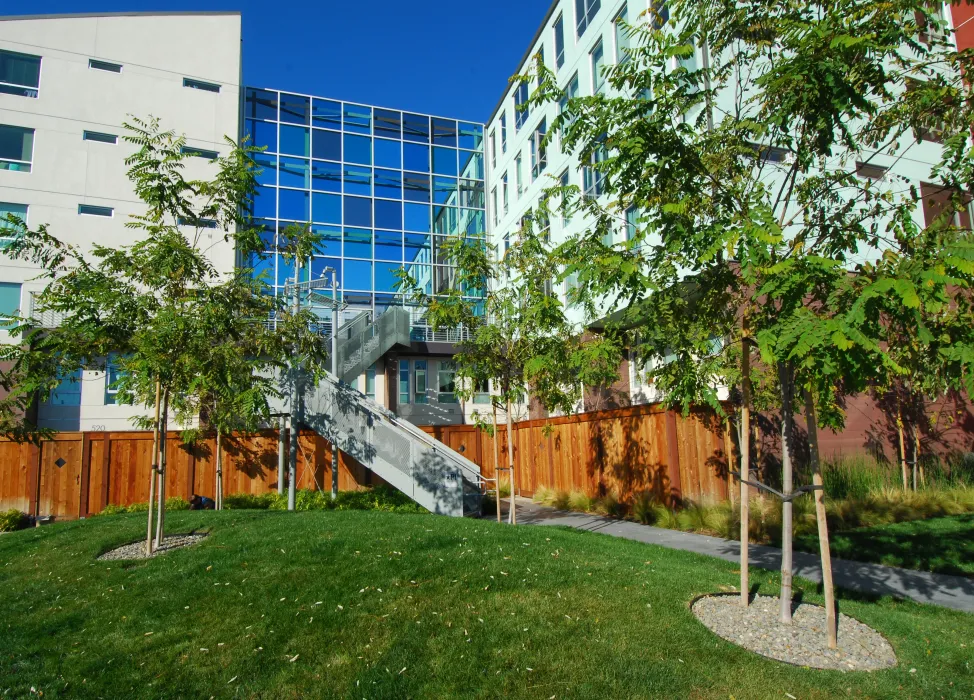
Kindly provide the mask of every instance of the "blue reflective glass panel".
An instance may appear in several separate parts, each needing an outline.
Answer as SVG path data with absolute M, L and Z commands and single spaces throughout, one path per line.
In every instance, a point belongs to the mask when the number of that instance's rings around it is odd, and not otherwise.
M 310 192 L 304 191 L 281 189 L 279 192 L 279 201 L 280 213 L 279 218 L 305 222 L 309 220 L 310 196 Z
M 252 211 L 252 215 L 257 218 L 277 218 L 276 203 L 276 189 L 271 187 L 257 187 L 254 196 Z
M 312 104 L 312 121 L 314 126 L 316 126 L 340 130 L 342 121 L 341 114 L 341 103 L 334 101 L 315 98 Z
M 459 185 L 460 205 L 466 207 L 485 208 L 485 200 L 484 181 L 460 180 Z
M 310 171 L 309 160 L 283 156 L 280 159 L 280 186 L 300 188 L 310 188 Z
M 433 207 L 433 227 L 434 233 L 445 235 L 455 235 L 458 231 L 457 209 L 454 207 L 438 207 Z
M 276 152 L 278 143 L 277 134 L 277 124 L 250 120 L 246 120 L 245 135 L 249 140 L 249 144 L 258 147 L 265 147 L 267 151 Z
M 403 156 L 404 170 L 410 170 L 420 172 L 429 172 L 429 147 L 417 144 L 403 143 Z
M 255 153 L 254 159 L 260 170 L 256 175 L 257 185 L 270 185 L 272 186 L 277 184 L 277 156 L 265 153 Z
M 403 258 L 403 234 L 398 231 L 393 231 L 377 230 L 375 233 L 375 258 L 379 260 L 394 261 L 400 262 Z
M 342 199 L 339 195 L 333 194 L 326 194 L 315 192 L 312 196 L 312 221 L 316 223 L 323 223 L 342 224 Z
M 460 229 L 469 235 L 478 236 L 482 236 L 486 234 L 486 225 L 484 210 L 460 209 Z
M 341 167 L 338 163 L 334 163 L 319 161 L 312 161 L 311 172 L 312 189 L 322 191 L 340 193 L 342 184 L 342 172 Z
M 396 199 L 402 199 L 402 175 L 401 171 L 383 170 L 376 167 L 374 176 L 375 178 L 375 196 Z
M 483 146 L 483 125 L 459 122 L 459 144 L 460 148 L 475 150 L 482 150 Z
M 357 290 L 372 291 L 372 262 L 363 260 L 346 260 L 344 262 L 344 281 L 343 288 L 347 290 Z
M 372 192 L 372 173 L 371 168 L 365 168 L 353 166 L 346 166 L 344 169 L 344 192 L 347 194 L 354 194 L 367 196 L 371 196 Z
M 277 285 L 282 287 L 289 282 L 293 283 L 294 279 L 294 268 L 293 263 L 287 262 L 281 257 L 277 255 Z
M 402 168 L 401 146 L 401 142 L 375 138 L 374 141 L 374 160 L 376 166 L 398 169 Z
M 274 276 L 275 266 L 275 256 L 271 255 L 261 258 L 253 255 L 250 260 L 251 270 L 252 268 L 251 276 L 255 279 L 259 279 L 267 285 L 273 285 L 275 280 Z
M 277 121 L 278 94 L 276 91 L 254 89 L 247 89 L 246 93 L 245 102 L 244 116 L 253 119 Z
M 281 93 L 280 98 L 280 121 L 295 124 L 308 125 L 310 116 L 310 98 L 286 93 Z
M 313 130 L 312 143 L 312 157 L 319 159 L 323 159 L 337 161 L 341 161 L 341 134 L 337 132 L 317 129 Z
M 402 131 L 402 117 L 400 112 L 376 108 L 373 110 L 374 120 L 374 134 L 377 136 L 385 136 L 396 139 L 400 139 Z
M 433 201 L 436 203 L 457 205 L 457 180 L 449 177 L 433 177 Z
M 282 125 L 280 127 L 280 152 L 284 154 L 306 156 L 310 156 L 310 130 L 305 127 Z
M 425 202 L 429 202 L 431 197 L 430 192 L 430 179 L 428 175 L 420 175 L 409 173 L 404 173 L 404 199 L 412 201 Z
M 431 236 L 429 235 L 404 233 L 404 253 L 406 261 L 412 263 L 418 262 L 423 263 L 431 263 Z
M 390 263 L 380 262 L 375 264 L 375 287 L 376 291 L 385 292 L 392 292 L 397 291 L 398 283 L 397 271 L 402 267 L 401 263 Z
M 344 196 L 344 224 L 348 226 L 372 227 L 372 200 L 368 198 Z
M 344 257 L 367 258 L 372 259 L 372 231 L 365 229 L 352 229 L 346 228 L 344 232 Z
M 432 157 L 433 173 L 441 175 L 457 176 L 457 151 L 451 148 L 437 147 L 432 148 Z
M 403 139 L 407 141 L 412 141 L 422 143 L 429 143 L 429 117 L 422 115 L 403 113 Z
M 428 294 L 432 293 L 432 268 L 430 265 L 418 264 L 408 264 L 404 266 L 410 275 L 416 282 L 422 291 Z
M 455 120 L 433 117 L 432 120 L 433 143 L 436 145 L 456 147 L 458 138 L 457 123 Z
M 346 103 L 344 105 L 344 128 L 346 132 L 350 132 L 362 134 L 371 134 L 372 111 L 371 107 Z
M 339 288 L 341 288 L 342 276 L 342 262 L 340 258 L 330 257 L 313 257 L 311 260 L 311 279 L 320 279 L 324 273 L 326 268 L 330 268 L 336 271 L 336 275 Z M 325 291 L 329 299 L 331 298 L 330 292 Z
M 374 219 L 376 228 L 402 229 L 402 204 L 398 201 L 390 201 L 376 199 L 374 203 L 375 218 Z
M 315 253 L 320 255 L 341 257 L 342 234 L 341 229 L 335 226 L 312 225 L 312 231 L 320 236 L 320 241 L 316 244 Z M 317 276 L 312 275 L 314 279 Z
M 275 249 L 276 243 L 276 225 L 274 221 L 270 220 L 253 220 L 252 222 L 255 228 L 261 228 L 260 237 L 262 241 L 264 251 L 270 251 Z
M 459 150 L 460 172 L 461 177 L 476 179 L 484 179 L 484 169 L 483 156 L 481 153 Z
M 407 203 L 404 204 L 404 228 L 407 230 L 421 232 L 430 232 L 430 205 Z
M 371 139 L 367 137 L 345 134 L 344 137 L 344 160 L 348 162 L 368 165 L 372 164 Z

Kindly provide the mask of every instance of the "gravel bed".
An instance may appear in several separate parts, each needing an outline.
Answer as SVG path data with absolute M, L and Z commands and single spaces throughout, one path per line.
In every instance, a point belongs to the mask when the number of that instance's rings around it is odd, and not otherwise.
M 166 536 L 161 545 L 157 548 L 146 558 L 144 540 L 127 544 L 107 552 L 98 557 L 98 560 L 126 560 L 152 558 L 169 552 L 173 550 L 197 544 L 208 536 L 204 534 L 199 534 L 192 533 Z
M 695 616 L 712 631 L 724 639 L 763 656 L 801 666 L 847 671 L 870 671 L 894 667 L 897 662 L 892 647 L 878 632 L 854 619 L 840 613 L 838 628 L 838 649 L 830 650 L 827 645 L 825 611 L 823 607 L 801 603 L 794 611 L 792 625 L 782 624 L 779 620 L 779 598 L 769 596 L 757 596 L 748 608 L 741 607 L 739 595 L 714 595 L 700 598 L 691 606 Z

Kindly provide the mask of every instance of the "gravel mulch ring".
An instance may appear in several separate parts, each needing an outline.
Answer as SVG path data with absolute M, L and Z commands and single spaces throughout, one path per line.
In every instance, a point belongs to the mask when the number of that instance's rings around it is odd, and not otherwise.
M 146 558 L 144 540 L 127 544 L 107 552 L 98 557 L 98 560 L 127 560 L 151 558 L 167 553 L 173 550 L 197 544 L 207 537 L 207 534 L 199 534 L 192 533 L 166 536 L 161 545 Z
M 827 645 L 824 608 L 802 603 L 794 610 L 792 625 L 782 624 L 779 620 L 779 598 L 769 596 L 756 596 L 749 608 L 742 608 L 739 595 L 716 595 L 699 598 L 692 606 L 693 613 L 709 629 L 724 639 L 763 656 L 801 666 L 846 671 L 870 671 L 894 667 L 897 662 L 892 647 L 877 631 L 846 615 L 839 614 L 838 650 L 830 650 Z

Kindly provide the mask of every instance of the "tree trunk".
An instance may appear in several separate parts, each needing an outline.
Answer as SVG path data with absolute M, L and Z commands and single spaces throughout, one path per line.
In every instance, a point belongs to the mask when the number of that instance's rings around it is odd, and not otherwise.
M 501 524 L 502 518 L 501 511 L 500 488 L 499 453 L 496 408 L 496 404 L 491 398 L 493 418 L 493 448 L 494 458 L 496 493 L 496 511 L 497 522 Z
M 819 448 L 817 434 L 817 419 L 812 392 L 806 387 L 804 393 L 805 407 L 813 485 L 819 487 L 814 492 L 816 515 L 820 545 L 820 552 L 825 603 L 828 645 L 830 649 L 837 649 L 837 630 L 828 527 L 824 502 L 823 479 L 821 471 Z
M 286 453 L 286 418 L 282 415 L 279 419 L 278 462 L 278 470 L 277 493 L 282 496 L 284 492 Z
M 513 437 L 512 404 L 509 399 L 506 404 L 507 408 L 507 414 L 506 418 L 508 450 L 510 481 L 510 509 L 509 520 L 510 524 L 517 524 L 515 504 L 516 483 L 514 458 Z
M 918 487 L 918 479 L 919 459 L 920 445 L 918 425 L 914 422 L 912 426 L 913 448 L 912 482 L 913 491 L 917 491 Z
M 728 497 L 731 509 L 736 507 L 733 482 L 733 477 L 730 473 L 731 469 L 732 451 L 731 426 L 730 416 L 725 417 L 725 423 L 724 446 L 728 468 L 727 482 L 728 492 Z
M 160 434 L 160 460 L 156 532 L 155 537 L 156 547 L 161 546 L 164 538 L 165 516 L 165 504 L 167 461 L 167 442 L 169 389 L 164 389 Z
M 156 385 L 155 408 L 155 419 L 153 433 L 153 444 L 150 465 L 149 496 L 148 501 L 147 524 L 146 551 L 146 556 L 151 555 L 152 549 L 153 527 L 153 503 L 155 496 L 155 487 L 158 465 L 158 456 L 160 421 L 161 387 L 159 380 L 157 380 Z
M 792 368 L 788 362 L 779 362 L 779 378 L 781 398 L 782 492 L 787 499 L 793 492 L 793 468 L 791 455 L 793 438 Z M 792 594 L 793 560 L 792 542 L 793 530 L 793 504 L 791 500 L 782 500 L 782 544 L 780 610 L 781 622 L 790 624 L 792 620 Z
M 899 397 L 897 397 L 897 412 L 896 419 L 899 447 L 903 490 L 905 491 L 909 489 L 908 480 L 908 472 L 906 458 L 905 446 L 904 427 L 901 408 L 899 401 Z
M 216 472 L 215 495 L 215 510 L 222 510 L 223 504 L 222 457 L 222 431 L 218 426 L 216 437 Z
M 740 488 L 741 527 L 740 534 L 740 571 L 741 579 L 740 590 L 742 607 L 749 606 L 749 500 L 748 485 L 744 482 L 750 479 L 750 415 L 751 395 L 750 372 L 750 350 L 746 318 L 741 344 L 742 355 L 741 360 L 742 388 L 741 424 L 740 443 L 741 447 Z

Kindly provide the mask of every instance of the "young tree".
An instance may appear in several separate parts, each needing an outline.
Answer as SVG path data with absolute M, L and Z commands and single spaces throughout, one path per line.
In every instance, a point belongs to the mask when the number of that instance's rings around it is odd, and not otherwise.
M 933 127 L 942 136 L 942 153 L 929 176 L 943 186 L 969 191 L 973 180 L 967 142 L 971 121 L 970 87 L 961 80 L 970 58 L 954 50 L 933 7 L 922 1 L 781 3 L 761 0 L 704 4 L 673 0 L 667 19 L 650 10 L 646 22 L 629 28 L 634 44 L 626 61 L 607 70 L 609 93 L 565 100 L 548 133 L 561 133 L 561 145 L 600 175 L 607 197 L 574 199 L 590 226 L 558 247 L 558 255 L 579 274 L 579 297 L 590 311 L 607 314 L 626 307 L 639 309 L 626 320 L 652 355 L 677 357 L 651 371 L 658 391 L 666 402 L 683 407 L 704 401 L 720 411 L 714 387 L 733 377 L 731 347 L 741 347 L 742 422 L 747 422 L 752 349 L 759 350 L 764 367 L 777 370 L 782 413 L 785 514 L 782 620 L 790 620 L 790 474 L 794 375 L 813 383 L 826 422 L 842 421 L 833 398 L 837 390 L 856 391 L 882 366 L 901 369 L 881 342 L 874 301 L 910 308 L 920 278 L 950 278 L 944 289 L 965 296 L 970 274 L 967 230 L 935 235 L 915 222 L 919 200 L 915 186 L 902 192 L 876 186 L 869 174 L 878 166 L 893 168 L 924 147 Z M 639 211 L 639 224 L 627 242 L 606 245 L 602 234 L 631 206 Z M 566 98 L 540 62 L 531 105 L 536 109 Z M 889 269 L 874 262 L 891 256 L 916 266 L 910 282 L 891 280 Z M 689 297 L 695 301 L 689 321 L 678 313 Z M 749 446 L 742 444 L 742 476 L 748 476 Z M 730 339 L 717 352 L 712 337 Z M 746 568 L 742 565 L 742 597 L 746 595 Z M 957 195 L 951 211 L 956 212 L 965 197 Z
M 217 174 L 210 181 L 184 178 L 184 138 L 160 129 L 159 121 L 133 119 L 125 139 L 138 148 L 126 161 L 136 195 L 145 203 L 146 211 L 125 224 L 136 232 L 137 242 L 114 249 L 93 242 L 88 250 L 61 242 L 44 227 L 28 230 L 5 252 L 12 257 L 37 264 L 48 283 L 38 300 L 40 309 L 56 312 L 63 320 L 55 329 L 32 328 L 30 319 L 22 319 L 23 343 L 2 348 L 2 358 L 13 360 L 15 369 L 8 378 L 22 396 L 51 390 L 59 378 L 81 366 L 103 366 L 111 354 L 120 372 L 116 385 L 119 402 L 154 406 L 159 422 L 144 416 L 135 420 L 138 425 L 158 429 L 159 458 L 153 455 L 157 505 L 155 547 L 163 542 L 165 523 L 166 469 L 166 433 L 170 416 L 183 425 L 191 424 L 199 413 L 202 398 L 249 386 L 249 392 L 235 400 L 247 400 L 250 413 L 266 415 L 266 402 L 275 390 L 265 376 L 286 365 L 291 351 L 263 323 L 279 304 L 247 270 L 219 270 L 208 252 L 220 243 L 232 246 L 241 257 L 262 254 L 261 231 L 250 224 L 247 208 L 255 186 L 256 165 L 251 157 L 252 148 L 227 141 L 229 153 L 216 161 Z M 21 418 L 20 425 L 28 434 L 35 428 Z M 222 417 L 234 407 L 226 406 L 217 413 Z M 148 528 L 151 541 L 152 513 L 150 509 Z M 6 421 L 19 420 L 7 413 Z

